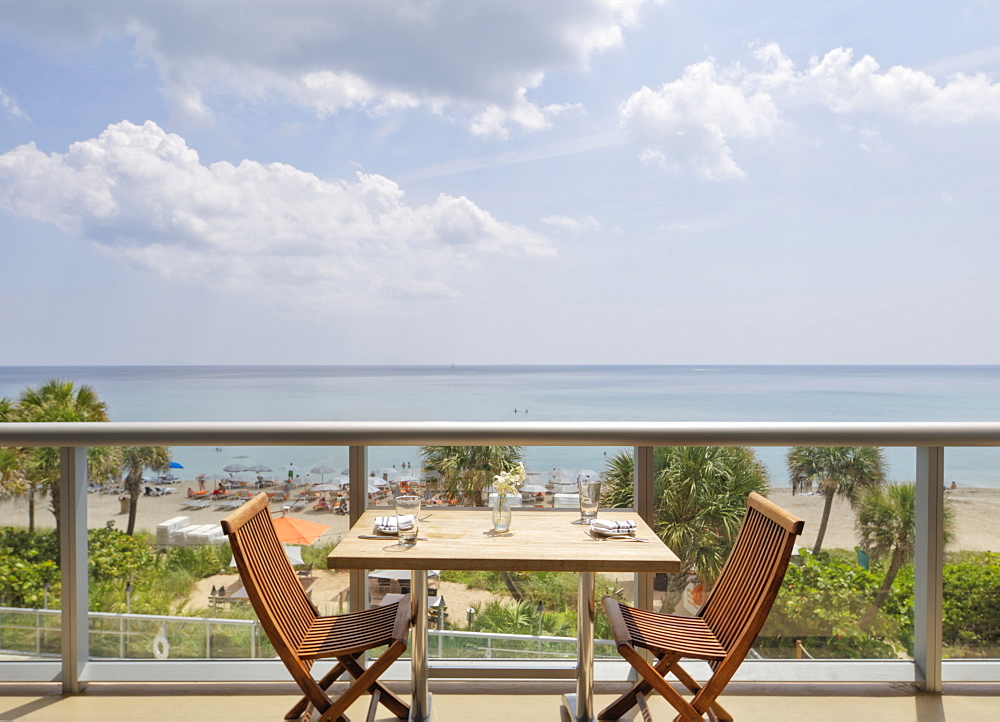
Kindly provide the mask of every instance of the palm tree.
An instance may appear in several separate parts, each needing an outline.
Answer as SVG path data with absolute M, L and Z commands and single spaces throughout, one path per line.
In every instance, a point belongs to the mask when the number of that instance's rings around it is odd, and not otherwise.
M 14 408 L 7 413 L 8 420 L 26 422 L 91 422 L 108 421 L 107 406 L 92 387 L 86 385 L 74 386 L 73 382 L 53 379 L 36 388 L 29 387 L 22 392 Z M 23 449 L 24 471 L 29 507 L 29 530 L 34 531 L 34 499 L 37 492 L 49 492 L 51 499 L 51 508 L 58 521 L 59 503 L 59 487 L 58 483 L 60 460 L 58 449 L 47 447 Z M 101 477 L 109 472 L 107 465 L 98 462 L 108 455 L 106 450 L 93 448 L 88 451 L 88 466 L 93 466 L 93 476 Z
M 129 495 L 129 515 L 126 533 L 131 536 L 134 532 L 137 509 L 137 505 L 142 489 L 142 474 L 144 469 L 149 469 L 156 472 L 164 472 L 168 470 L 170 465 L 170 450 L 165 447 L 153 447 L 149 446 L 137 447 L 124 447 L 121 451 L 122 466 L 126 473 L 124 481 L 125 490 Z
M 450 498 L 457 498 L 460 494 L 472 499 L 474 506 L 485 506 L 485 492 L 492 482 L 494 476 L 502 472 L 511 471 L 523 459 L 523 446 L 426 446 L 421 449 L 424 470 L 438 472 Z
M 885 483 L 886 465 L 882 449 L 875 447 L 794 447 L 787 453 L 787 461 L 793 494 L 801 490 L 811 490 L 813 482 L 818 485 L 818 489 L 825 497 L 823 513 L 812 553 L 816 554 L 821 550 L 828 524 L 834 497 L 839 495 L 847 500 L 854 509 L 860 493 L 866 488 L 880 486 Z
M 860 620 L 859 627 L 863 630 L 868 628 L 892 587 L 894 581 L 901 567 L 912 560 L 915 546 L 915 521 L 916 493 L 914 483 L 891 483 L 885 486 L 866 489 L 859 498 L 856 525 L 862 546 L 876 562 L 887 557 L 889 561 L 885 576 L 877 592 L 874 600 Z M 944 525 L 943 532 L 945 545 L 952 537 L 953 511 L 946 497 L 944 509 Z
M 679 574 L 668 575 L 667 597 L 663 609 L 673 609 L 691 575 L 695 574 L 709 587 L 714 583 L 734 541 L 745 513 L 747 498 L 751 492 L 767 493 L 767 471 L 752 449 L 741 447 L 657 447 L 654 451 L 654 527 L 657 533 L 681 560 L 682 569 Z M 633 477 L 634 461 L 630 451 L 613 456 L 606 467 L 602 506 L 633 507 Z
M 23 473 L 24 463 L 22 449 L 5 447 L 0 449 L 0 499 L 23 496 L 27 491 L 27 484 Z M 0 423 L 13 420 L 14 404 L 10 399 L 0 397 Z

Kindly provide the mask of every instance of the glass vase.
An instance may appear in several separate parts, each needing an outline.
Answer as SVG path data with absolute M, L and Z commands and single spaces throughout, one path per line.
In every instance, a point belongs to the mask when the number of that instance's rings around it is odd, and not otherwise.
M 511 522 L 511 509 L 510 502 L 506 494 L 497 494 L 492 510 L 492 517 L 493 531 L 497 533 L 504 533 L 510 530 Z

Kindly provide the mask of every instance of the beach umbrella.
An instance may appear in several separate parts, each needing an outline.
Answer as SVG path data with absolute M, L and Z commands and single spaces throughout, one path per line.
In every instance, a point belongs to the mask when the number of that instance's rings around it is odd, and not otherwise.
M 336 491 L 339 487 L 333 484 L 329 484 L 323 483 L 312 487 L 311 491 L 316 492 L 321 492 Z
M 247 471 L 247 467 L 237 463 L 235 464 L 231 464 L 223 468 L 223 470 L 230 473 L 235 473 Z
M 280 541 L 285 544 L 296 544 L 311 545 L 332 527 L 325 525 L 293 517 L 280 517 L 273 519 L 274 526 Z
M 169 465 L 169 468 L 173 468 L 180 469 L 185 468 L 180 464 L 176 462 L 172 461 L 171 461 Z
M 272 470 L 271 468 L 264 465 L 254 465 L 246 468 L 245 470 L 260 473 L 267 472 L 271 472 Z
M 537 494 L 538 493 L 543 493 L 547 491 L 545 487 L 540 485 L 525 485 L 520 488 L 521 492 Z
M 350 482 L 349 478 L 346 476 L 341 476 L 331 481 L 331 484 L 341 487 L 349 486 Z
M 325 474 L 331 474 L 335 473 L 335 469 L 328 467 L 330 466 L 321 465 L 311 469 L 310 473 L 320 474 L 321 478 L 321 482 L 324 481 Z
M 600 478 L 600 474 L 593 470 L 581 470 L 577 475 L 577 480 L 582 481 Z

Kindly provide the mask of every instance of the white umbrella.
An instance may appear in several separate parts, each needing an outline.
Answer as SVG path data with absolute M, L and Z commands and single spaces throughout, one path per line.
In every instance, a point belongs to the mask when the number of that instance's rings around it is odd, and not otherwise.
M 325 474 L 331 474 L 335 473 L 335 469 L 325 465 L 321 465 L 311 469 L 310 473 L 320 474 L 321 478 L 321 482 L 324 481 Z
M 350 482 L 349 478 L 346 476 L 341 476 L 336 479 L 332 480 L 331 483 L 340 487 L 349 486 Z
M 234 473 L 243 472 L 248 470 L 248 468 L 242 465 L 237 463 L 238 464 L 231 464 L 223 468 L 223 470 L 230 473 Z
M 339 487 L 332 484 L 319 484 L 313 487 L 312 487 L 311 491 L 317 492 L 336 491 Z
M 535 494 L 540 493 L 544 493 L 547 489 L 543 486 L 539 485 L 525 485 L 520 488 L 521 492 L 531 493 Z
M 593 470 L 581 470 L 577 475 L 577 481 L 596 479 L 600 478 L 600 473 Z

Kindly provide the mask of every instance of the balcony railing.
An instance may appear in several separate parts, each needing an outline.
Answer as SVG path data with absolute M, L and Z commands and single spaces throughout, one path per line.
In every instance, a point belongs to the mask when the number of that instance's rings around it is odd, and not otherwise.
M 443 445 L 606 446 L 635 447 L 635 510 L 648 521 L 653 517 L 653 448 L 659 446 L 866 446 L 915 448 L 917 501 L 914 597 L 914 661 L 747 661 L 737 678 L 803 680 L 916 682 L 928 691 L 940 691 L 943 679 L 959 681 L 1000 681 L 1000 669 L 995 660 L 980 662 L 942 660 L 942 591 L 945 447 L 1000 446 L 1000 423 L 754 423 L 428 422 L 337 422 L 125 423 L 0 423 L 0 447 L 61 447 L 60 553 L 63 596 L 62 603 L 61 656 L 59 663 L 18 664 L 16 678 L 21 681 L 61 681 L 65 692 L 79 692 L 87 681 L 115 681 L 215 679 L 241 681 L 281 678 L 278 664 L 266 662 L 229 663 L 206 669 L 212 663 L 178 662 L 119 663 L 96 661 L 89 656 L 89 623 L 87 603 L 86 480 L 86 448 L 90 446 L 141 445 L 172 446 L 349 446 L 351 523 L 357 520 L 367 504 L 368 447 Z M 538 675 L 542 663 L 473 668 L 482 661 L 431 669 L 432 676 L 511 676 L 520 672 Z M 637 604 L 649 607 L 652 601 L 652 574 L 637 575 Z M 363 605 L 365 582 L 360 572 L 352 576 L 351 606 Z

